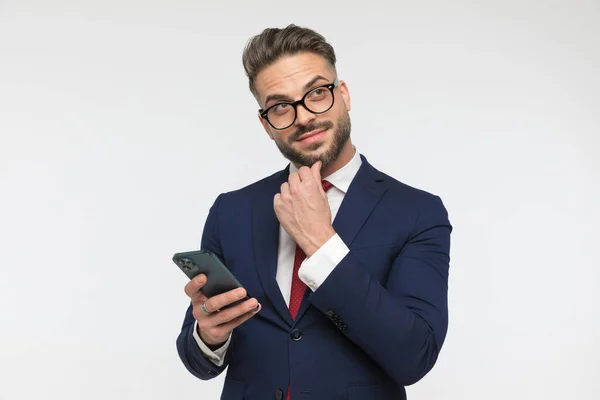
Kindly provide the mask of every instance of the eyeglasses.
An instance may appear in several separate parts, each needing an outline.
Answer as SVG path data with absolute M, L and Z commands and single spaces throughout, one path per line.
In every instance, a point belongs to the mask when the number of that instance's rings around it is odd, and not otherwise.
M 321 114 L 326 112 L 331 109 L 334 103 L 334 95 L 333 91 L 339 84 L 338 78 L 332 83 L 321 85 L 310 90 L 299 100 L 294 102 L 279 102 L 265 109 L 258 110 L 260 116 L 266 120 L 275 130 L 283 130 L 293 125 L 297 116 L 297 109 L 298 105 L 302 105 L 305 109 L 314 114 Z

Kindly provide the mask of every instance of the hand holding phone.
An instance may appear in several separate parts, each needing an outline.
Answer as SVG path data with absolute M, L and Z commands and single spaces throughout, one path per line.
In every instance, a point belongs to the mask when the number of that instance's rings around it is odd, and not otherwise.
M 198 322 L 199 334 L 201 338 L 209 347 L 217 348 L 226 342 L 232 330 L 255 315 L 262 308 L 256 299 L 248 298 L 246 291 L 233 275 L 221 262 L 216 255 L 206 250 L 187 252 L 173 255 L 173 260 L 186 275 L 190 278 L 190 282 L 185 286 L 185 292 L 191 299 L 194 317 Z

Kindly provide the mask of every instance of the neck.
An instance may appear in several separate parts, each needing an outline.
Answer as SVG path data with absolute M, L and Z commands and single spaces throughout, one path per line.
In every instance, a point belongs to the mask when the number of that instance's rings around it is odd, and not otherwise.
M 351 161 L 355 154 L 355 150 L 350 140 L 348 140 L 342 151 L 336 159 L 336 160 L 331 163 L 321 170 L 321 177 L 325 178 L 330 175 L 342 168 Z

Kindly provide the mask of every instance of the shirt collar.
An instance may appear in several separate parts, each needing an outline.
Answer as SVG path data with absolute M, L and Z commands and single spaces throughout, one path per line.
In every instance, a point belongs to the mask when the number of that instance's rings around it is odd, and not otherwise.
M 351 183 L 358 171 L 362 163 L 362 160 L 358 152 L 354 146 L 353 147 L 355 152 L 353 157 L 347 164 L 324 179 L 328 181 L 332 184 L 338 189 L 345 193 L 347 192 Z M 292 163 L 290 163 L 289 173 L 298 172 L 298 168 Z

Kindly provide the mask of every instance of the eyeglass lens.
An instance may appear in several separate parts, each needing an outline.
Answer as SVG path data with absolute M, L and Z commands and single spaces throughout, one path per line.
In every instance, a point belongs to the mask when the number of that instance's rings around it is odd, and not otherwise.
M 331 91 L 326 87 L 320 87 L 312 90 L 304 97 L 304 104 L 309 111 L 315 113 L 322 113 L 328 110 L 333 105 L 333 96 Z M 267 116 L 270 123 L 275 129 L 283 129 L 292 125 L 296 118 L 296 111 L 295 107 L 288 103 L 280 103 L 268 111 Z

